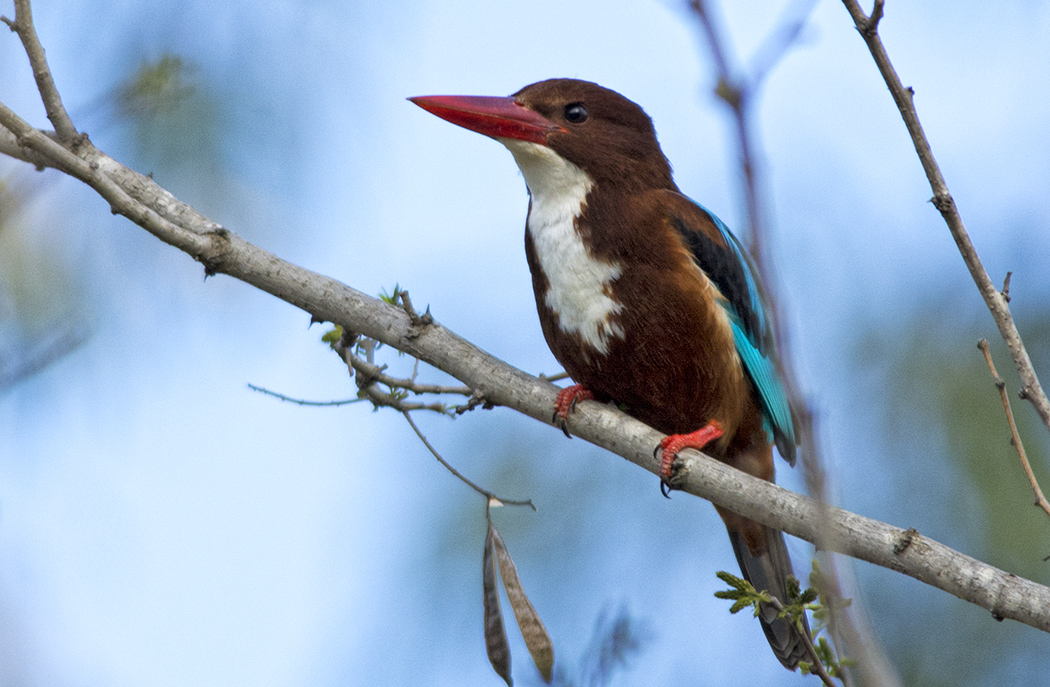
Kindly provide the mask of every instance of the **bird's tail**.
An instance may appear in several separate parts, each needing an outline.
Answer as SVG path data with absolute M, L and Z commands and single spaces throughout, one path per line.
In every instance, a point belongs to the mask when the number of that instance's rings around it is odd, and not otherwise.
M 759 591 L 766 591 L 786 605 L 787 601 L 786 577 L 792 573 L 792 567 L 782 532 L 741 518 L 747 525 L 743 528 L 728 527 L 733 548 L 744 577 Z M 800 631 L 789 619 L 778 617 L 778 611 L 771 605 L 761 604 L 759 615 L 763 631 L 775 655 L 786 668 L 793 671 L 801 660 L 806 657 L 806 645 Z M 803 626 L 806 634 L 810 635 L 808 623 L 803 617 Z M 748 546 L 748 540 L 752 540 L 752 546 Z M 745 536 L 745 528 L 749 536 Z

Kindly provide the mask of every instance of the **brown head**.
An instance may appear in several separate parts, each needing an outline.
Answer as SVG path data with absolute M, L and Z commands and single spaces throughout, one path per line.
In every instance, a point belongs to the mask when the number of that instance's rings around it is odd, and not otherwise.
M 521 141 L 544 146 L 581 169 L 599 186 L 608 191 L 613 187 L 631 192 L 657 188 L 674 188 L 670 165 L 660 149 L 651 120 L 641 107 L 618 93 L 593 83 L 574 79 L 551 79 L 532 84 L 507 97 L 447 96 L 428 96 L 409 98 L 412 102 L 446 120 L 504 142 L 517 156 L 522 148 L 513 142 Z

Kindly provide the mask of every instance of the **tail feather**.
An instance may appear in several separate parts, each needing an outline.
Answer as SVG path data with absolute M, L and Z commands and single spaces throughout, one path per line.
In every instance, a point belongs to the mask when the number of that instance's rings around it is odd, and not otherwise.
M 739 530 L 729 529 L 729 536 L 744 578 L 760 591 L 764 590 L 782 602 L 787 603 L 786 577 L 793 572 L 783 535 L 780 531 L 766 527 L 764 540 L 766 545 L 758 555 L 753 555 Z M 806 647 L 804 639 L 796 626 L 786 618 L 779 618 L 777 610 L 769 605 L 761 604 L 759 616 L 762 628 L 775 655 L 786 668 L 793 671 L 801 660 L 806 657 Z M 810 634 L 808 622 L 803 618 L 803 624 L 806 634 Z

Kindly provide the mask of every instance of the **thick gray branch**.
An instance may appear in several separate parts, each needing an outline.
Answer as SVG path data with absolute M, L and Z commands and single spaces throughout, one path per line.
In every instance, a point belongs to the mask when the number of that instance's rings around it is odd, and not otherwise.
M 419 327 L 400 309 L 366 295 L 335 280 L 287 262 L 229 232 L 175 198 L 150 179 L 128 169 L 81 139 L 75 154 L 59 146 L 53 139 L 36 130 L 14 132 L 20 157 L 38 165 L 43 161 L 81 179 L 101 194 L 116 212 L 127 216 L 164 241 L 187 252 L 205 265 L 208 272 L 228 274 L 303 309 L 317 319 L 334 322 L 405 352 L 451 374 L 495 404 L 506 406 L 549 424 L 557 388 L 499 360 L 438 324 Z M 748 475 L 692 451 L 682 453 L 679 486 L 685 491 L 829 549 L 899 571 L 985 608 L 998 617 L 1011 618 L 1050 633 L 1050 588 L 999 570 L 913 532 L 832 507 L 821 515 L 819 503 Z M 608 406 L 585 401 L 575 411 L 570 425 L 577 435 L 656 473 L 659 465 L 651 453 L 662 435 Z M 0 117 L 6 127 L 11 117 Z M 0 136 L 0 145 L 12 139 Z

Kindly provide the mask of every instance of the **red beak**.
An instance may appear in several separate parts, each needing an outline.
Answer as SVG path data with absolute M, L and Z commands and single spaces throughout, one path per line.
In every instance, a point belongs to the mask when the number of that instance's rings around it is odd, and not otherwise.
M 549 132 L 566 130 L 544 117 L 520 104 L 512 97 L 468 96 L 418 96 L 407 99 L 435 115 L 452 123 L 493 138 L 508 138 L 532 142 L 546 145 Z

